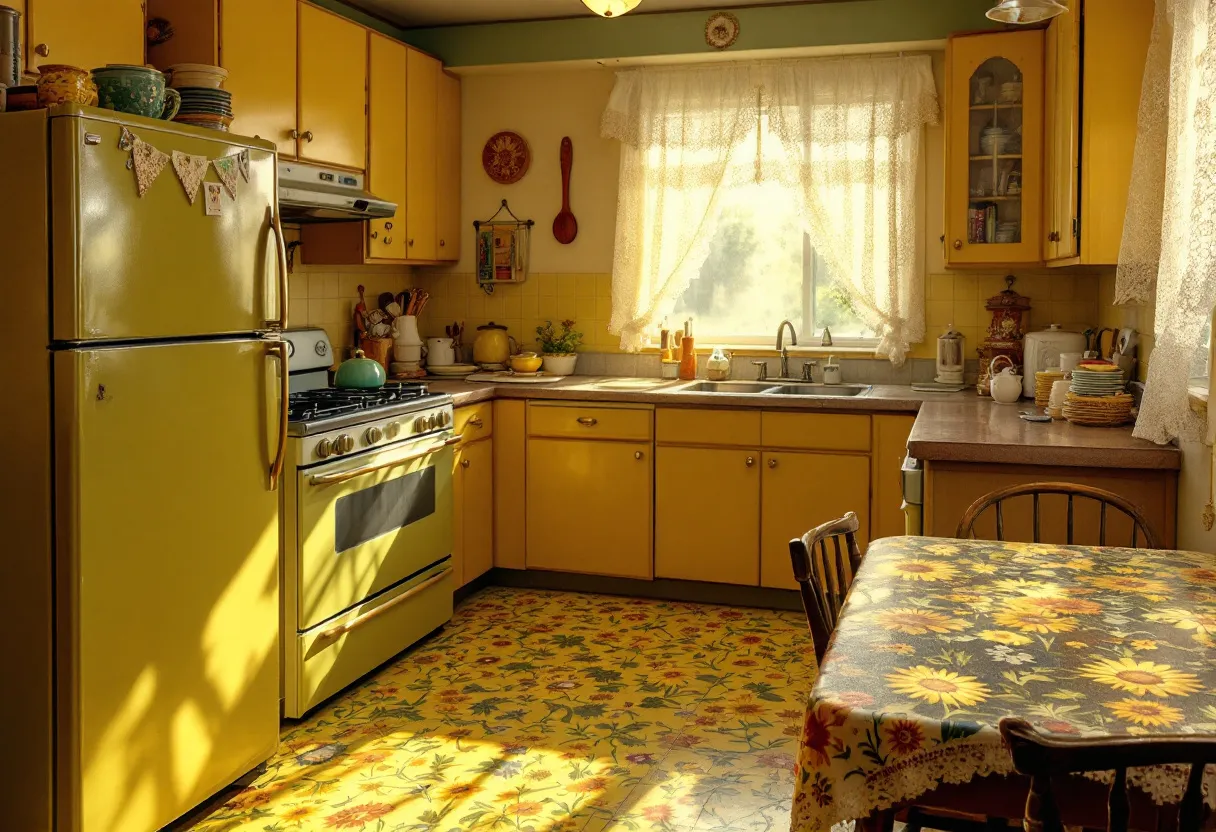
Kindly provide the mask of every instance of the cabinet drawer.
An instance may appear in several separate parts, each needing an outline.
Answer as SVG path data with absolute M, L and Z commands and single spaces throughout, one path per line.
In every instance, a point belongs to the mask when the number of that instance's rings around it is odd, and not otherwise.
M 454 413 L 454 422 L 453 429 L 461 438 L 463 442 L 469 442 L 492 435 L 493 421 L 493 401 L 487 401 L 481 403 L 457 408 Z
M 764 412 L 762 416 L 762 444 L 767 447 L 820 450 L 868 451 L 870 447 L 870 417 L 865 415 L 823 414 L 809 414 L 774 412 Z
M 760 443 L 761 431 L 761 411 L 702 410 L 678 408 L 661 408 L 656 411 L 656 438 L 659 443 L 699 445 L 721 445 L 755 447 Z
M 586 439 L 650 440 L 652 435 L 652 410 L 648 408 L 612 408 L 600 406 L 565 405 L 552 405 L 532 403 L 529 408 L 528 419 L 529 435 Z

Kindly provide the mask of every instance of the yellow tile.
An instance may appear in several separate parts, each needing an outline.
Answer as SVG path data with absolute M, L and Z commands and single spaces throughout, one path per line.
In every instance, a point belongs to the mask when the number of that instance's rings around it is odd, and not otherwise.
M 1060 274 L 1050 280 L 1049 286 L 1050 296 L 1051 300 L 1070 300 L 1074 298 L 1076 291 L 1076 280 L 1072 275 Z
M 928 298 L 932 300 L 940 300 L 949 301 L 953 300 L 954 275 L 930 275 L 928 278 Z
M 539 293 L 539 288 L 535 276 L 529 276 L 520 286 L 521 292 L 525 297 L 532 296 L 537 296 Z
M 289 324 L 294 327 L 298 325 L 302 326 L 308 324 L 308 308 L 309 302 L 307 298 L 296 298 L 294 297 L 289 300 L 288 314 L 289 318 Z
M 963 327 L 972 327 L 978 325 L 978 304 L 975 300 L 961 301 L 956 300 L 953 304 L 953 322 L 956 326 Z
M 497 320 L 504 317 L 504 307 L 502 298 L 496 293 L 485 298 L 483 314 L 490 320 Z
M 308 299 L 308 312 L 305 321 L 309 326 L 317 326 L 326 323 L 326 310 L 327 304 L 325 299 Z
M 539 296 L 543 298 L 548 297 L 555 297 L 557 294 L 557 279 L 556 275 L 545 273 L 541 273 L 536 276 Z
M 503 298 L 503 315 L 507 318 L 521 318 L 523 315 L 523 298 L 516 293 L 513 294 L 515 295 Z
M 595 276 L 596 284 L 596 291 L 597 297 L 610 297 L 612 288 L 612 274 L 601 274 Z
M 977 297 L 982 301 L 986 301 L 990 298 L 995 296 L 1006 288 L 1003 277 L 996 275 L 986 275 L 978 276 L 977 284 L 978 288 L 977 293 Z
M 557 277 L 557 294 L 559 298 L 574 298 L 576 295 L 576 282 L 573 275 L 561 275 Z
M 558 297 L 557 302 L 556 316 L 558 320 L 573 319 L 577 317 L 577 301 L 573 298 L 566 298 Z
M 610 320 L 612 315 L 612 303 L 610 297 L 600 297 L 596 299 L 596 318 L 603 320 Z
M 976 276 L 965 274 L 960 274 L 955 276 L 953 286 L 953 301 L 975 301 L 978 297 L 978 280 Z
M 327 299 L 326 304 L 326 323 L 341 323 L 353 314 L 353 302 L 343 299 Z
M 538 317 L 541 319 L 553 319 L 557 314 L 557 302 L 555 297 L 547 297 L 542 295 L 539 299 L 538 306 Z
M 592 297 L 580 297 L 576 299 L 576 319 L 582 321 L 589 321 L 595 318 L 597 301 Z
M 576 297 L 581 298 L 594 298 L 596 294 L 595 276 L 590 274 L 579 274 L 574 276 L 576 291 Z
M 539 298 L 534 295 L 521 297 L 521 317 L 526 318 L 534 318 L 538 316 L 539 312 Z
M 309 296 L 309 275 L 297 272 L 289 276 L 289 283 L 288 288 L 289 298 L 294 299 L 306 300 Z
M 926 317 L 927 325 L 935 329 L 943 328 L 954 322 L 953 317 L 953 302 L 945 300 L 931 300 L 926 302 Z
M 485 315 L 485 299 L 481 296 L 471 296 L 467 300 L 467 305 L 465 311 L 465 315 L 468 322 L 472 328 L 486 322 Z

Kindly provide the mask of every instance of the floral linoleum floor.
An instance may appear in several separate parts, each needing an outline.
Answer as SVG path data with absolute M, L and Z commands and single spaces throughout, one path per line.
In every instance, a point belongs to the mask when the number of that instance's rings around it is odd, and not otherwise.
M 803 614 L 581 594 L 490 588 L 463 601 L 449 627 L 285 731 L 280 749 L 261 778 L 192 828 L 196 832 L 339 830 L 434 832 L 483 829 L 546 832 L 633 830 L 746 832 L 788 829 L 795 759 L 805 700 L 815 677 L 813 650 Z

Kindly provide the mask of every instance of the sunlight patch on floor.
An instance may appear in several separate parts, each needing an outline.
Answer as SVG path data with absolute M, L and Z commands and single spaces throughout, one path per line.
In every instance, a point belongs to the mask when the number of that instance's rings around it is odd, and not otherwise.
M 632 830 L 747 832 L 788 828 L 794 759 L 805 697 L 813 681 L 813 652 L 802 614 L 578 594 L 493 588 L 467 599 L 444 631 L 285 731 L 278 754 L 258 781 L 192 828 L 197 832 L 261 832 L 268 827 L 281 830 L 384 829 L 581 831 Z

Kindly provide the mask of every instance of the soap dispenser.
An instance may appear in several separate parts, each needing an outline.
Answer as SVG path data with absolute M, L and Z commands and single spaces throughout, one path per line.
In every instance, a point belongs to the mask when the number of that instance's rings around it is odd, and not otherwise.
M 823 380 L 824 384 L 840 384 L 842 380 L 841 367 L 836 361 L 835 356 L 829 356 L 827 363 L 823 366 Z

